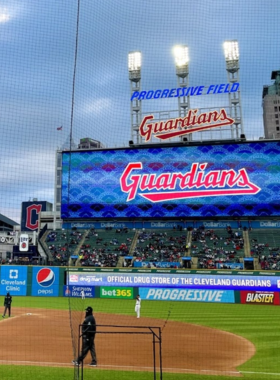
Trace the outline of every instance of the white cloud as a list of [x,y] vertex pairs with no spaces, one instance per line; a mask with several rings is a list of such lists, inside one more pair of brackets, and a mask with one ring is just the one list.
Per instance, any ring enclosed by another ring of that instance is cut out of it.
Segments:
[[80,109],[80,113],[81,112],[88,115],[91,114],[99,115],[100,114],[105,111],[109,109],[111,105],[111,99],[107,98],[98,98],[100,99],[89,100],[85,102],[84,103]]
[[11,16],[7,11],[6,9],[2,10],[4,9],[0,9],[0,23],[5,23],[9,21],[10,21],[11,17]]
[[8,22],[18,17],[22,13],[23,9],[23,4],[17,1],[9,0],[10,1],[6,1],[6,4],[8,5],[0,5],[0,23],[3,24]]

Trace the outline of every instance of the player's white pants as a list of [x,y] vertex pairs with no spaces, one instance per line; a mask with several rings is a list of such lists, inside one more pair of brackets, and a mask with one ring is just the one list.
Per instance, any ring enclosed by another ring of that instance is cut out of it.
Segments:
[[135,311],[137,315],[137,318],[140,318],[140,306],[138,305],[136,306],[135,307]]

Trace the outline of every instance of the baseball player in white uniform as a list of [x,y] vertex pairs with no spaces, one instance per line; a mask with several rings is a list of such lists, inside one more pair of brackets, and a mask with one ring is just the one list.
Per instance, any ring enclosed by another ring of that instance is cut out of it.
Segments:
[[137,318],[140,318],[140,312],[141,304],[141,300],[140,295],[137,295],[136,300],[135,311],[137,315]]

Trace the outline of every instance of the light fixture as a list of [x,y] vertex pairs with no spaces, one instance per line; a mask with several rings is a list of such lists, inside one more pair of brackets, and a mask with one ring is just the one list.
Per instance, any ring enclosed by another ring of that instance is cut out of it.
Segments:
[[176,45],[173,49],[173,53],[175,60],[176,67],[183,67],[188,65],[189,61],[189,57],[188,46],[184,45]]
[[137,71],[141,69],[141,52],[139,51],[135,51],[133,52],[129,52],[128,57],[128,70],[131,71]]
[[239,60],[239,52],[238,41],[236,40],[232,40],[230,41],[225,41],[223,45],[224,53],[226,62],[227,61],[235,61]]

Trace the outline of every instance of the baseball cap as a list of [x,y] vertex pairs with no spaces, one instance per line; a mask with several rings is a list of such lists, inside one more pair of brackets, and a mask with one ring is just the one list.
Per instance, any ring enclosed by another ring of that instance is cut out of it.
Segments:
[[93,312],[92,306],[91,308],[90,306],[85,309],[87,312]]

